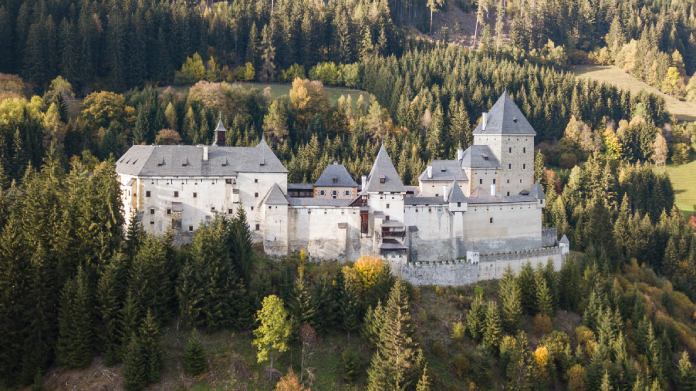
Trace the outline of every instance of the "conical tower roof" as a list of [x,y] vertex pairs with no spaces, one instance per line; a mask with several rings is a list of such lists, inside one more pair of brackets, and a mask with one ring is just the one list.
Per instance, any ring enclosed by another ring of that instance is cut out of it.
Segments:
[[518,107],[506,91],[505,91],[497,101],[491,108],[489,112],[484,114],[487,119],[480,121],[473,134],[481,135],[485,135],[489,134],[494,135],[536,135],[536,132]]
[[383,144],[379,151],[367,180],[366,188],[362,192],[378,193],[376,192],[390,192],[397,193],[406,191],[402,181],[391,160]]

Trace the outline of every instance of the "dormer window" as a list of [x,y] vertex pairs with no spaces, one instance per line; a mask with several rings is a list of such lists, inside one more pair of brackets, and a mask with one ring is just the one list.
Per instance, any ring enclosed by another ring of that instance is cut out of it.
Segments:
[[332,179],[332,183],[336,184],[337,182],[338,184],[338,179],[337,177],[333,177]]
[[380,176],[379,180],[381,184],[387,183],[386,182],[386,177],[384,176]]

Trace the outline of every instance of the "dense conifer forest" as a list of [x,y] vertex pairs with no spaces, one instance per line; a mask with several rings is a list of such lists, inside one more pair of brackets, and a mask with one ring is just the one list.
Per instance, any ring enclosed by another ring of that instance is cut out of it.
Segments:
[[[52,389],[51,376],[100,364],[118,374],[118,387],[137,391],[155,383],[173,389],[279,389],[453,390],[457,389],[696,390],[696,237],[686,211],[675,208],[676,192],[668,176],[654,167],[689,163],[694,155],[696,124],[675,121],[660,98],[647,93],[632,94],[601,83],[576,80],[566,66],[586,62],[615,64],[669,93],[689,100],[696,94],[695,8],[691,1],[575,1],[407,0],[266,0],[202,1],[0,0],[0,388]],[[149,237],[138,223],[125,227],[114,161],[133,144],[210,144],[218,119],[228,128],[226,145],[255,145],[263,135],[288,169],[290,182],[314,182],[327,164],[340,160],[355,178],[368,172],[383,142],[405,184],[414,184],[431,159],[453,158],[456,148],[470,146],[474,127],[503,91],[508,91],[537,132],[535,177],[547,193],[543,221],[569,237],[574,251],[561,270],[524,268],[518,275],[463,288],[412,287],[394,277],[381,259],[364,257],[347,264],[309,262],[304,252],[273,260],[253,245],[243,210],[199,228],[190,244],[178,245],[171,236]],[[431,17],[454,5],[475,15],[473,43],[453,44],[440,31],[431,35]],[[328,98],[326,85],[363,90],[361,97]],[[287,84],[288,94],[272,95],[270,82]]]

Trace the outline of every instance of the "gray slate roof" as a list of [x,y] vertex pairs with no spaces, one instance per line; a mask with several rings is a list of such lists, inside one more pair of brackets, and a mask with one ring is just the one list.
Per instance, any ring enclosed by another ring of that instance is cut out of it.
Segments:
[[314,185],[320,187],[358,187],[358,185],[353,179],[343,165],[334,162],[333,164],[327,166],[322,173]]
[[465,150],[461,163],[461,167],[472,168],[481,168],[490,169],[499,168],[500,165],[496,157],[487,145],[472,145]]
[[208,161],[203,161],[203,146],[179,145],[134,145],[117,161],[116,168],[117,173],[138,176],[214,176],[233,176],[240,172],[279,173],[288,173],[286,169],[263,139],[256,147],[234,147],[208,146],[209,156]]
[[396,193],[405,192],[406,190],[399,175],[396,170],[383,144],[382,145],[376,158],[367,180],[366,189],[363,189],[363,192],[377,193],[380,192],[391,192]]
[[356,200],[352,199],[329,199],[309,197],[288,197],[288,199],[290,206],[306,206],[329,207],[349,207]]
[[404,205],[440,205],[445,204],[443,197],[432,197],[414,196],[404,197]]
[[461,189],[457,184],[456,182],[452,182],[451,188],[449,191],[448,198],[448,202],[451,203],[463,202],[461,203],[468,202],[467,198],[464,194]]
[[275,182],[264,199],[264,204],[269,205],[288,205],[289,203],[285,195],[282,190]]
[[536,132],[518,107],[510,97],[506,90],[503,94],[491,108],[487,116],[486,126],[483,130],[483,120],[480,121],[473,133],[482,135],[489,134],[493,134],[498,135],[502,134],[509,135],[536,135]]
[[459,181],[467,181],[468,179],[465,172],[462,168],[459,161],[455,160],[435,160],[430,163],[432,170],[432,177],[428,179],[427,168],[419,177],[419,181],[450,181],[454,180]]
[[540,183],[535,183],[532,188],[530,194],[530,195],[538,200],[545,200],[545,194],[543,188]]

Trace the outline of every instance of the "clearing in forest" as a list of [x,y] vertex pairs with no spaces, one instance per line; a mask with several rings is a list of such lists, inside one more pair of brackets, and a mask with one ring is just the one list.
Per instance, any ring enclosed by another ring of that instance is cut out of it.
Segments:
[[696,212],[696,161],[689,162],[691,163],[676,166],[670,165],[663,168],[658,168],[655,170],[666,171],[669,176],[673,186],[675,194],[677,207],[687,216]]
[[696,121],[696,102],[691,102],[681,101],[674,97],[664,94],[656,88],[651,86],[614,66],[586,65],[580,65],[572,68],[572,72],[579,78],[586,78],[613,85],[621,89],[630,91],[632,94],[636,94],[643,90],[661,97],[665,99],[667,110],[674,115],[680,120],[687,121]]

